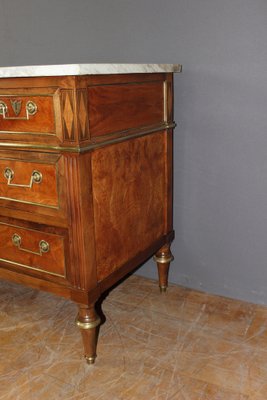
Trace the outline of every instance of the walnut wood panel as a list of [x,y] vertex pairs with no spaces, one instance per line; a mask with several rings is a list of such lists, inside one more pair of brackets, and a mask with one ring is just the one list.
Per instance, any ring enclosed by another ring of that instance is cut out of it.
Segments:
[[[3,115],[0,115],[0,133],[3,132],[29,133],[34,134],[56,135],[56,124],[55,107],[54,103],[55,99],[58,95],[56,91],[49,89],[40,91],[36,94],[36,90],[13,90],[3,91],[3,88],[0,93],[0,102],[4,102],[7,106],[6,119],[4,119]],[[26,105],[29,100],[35,103],[37,107],[37,112],[33,115],[29,115],[28,119],[21,119],[26,117]],[[12,102],[20,102],[21,104],[20,110],[16,116],[12,106]]]
[[[64,240],[62,236],[57,235],[30,229],[26,229],[19,226],[4,223],[0,222],[0,260],[20,267],[27,273],[27,270],[35,271],[33,270],[42,271],[49,274],[65,277],[64,243]],[[47,242],[49,246],[49,251],[41,253],[39,245],[42,240]],[[20,246],[14,245],[12,238],[17,235],[21,238],[21,242]]]
[[71,263],[70,262],[71,276],[71,281],[74,287],[88,290],[95,288],[97,284],[95,260],[95,249],[94,226],[92,192],[91,169],[91,153],[80,155],[70,155],[64,156],[68,196],[67,195],[69,219],[70,251]]
[[[166,202],[167,206],[166,213],[166,232],[170,232],[173,228],[173,130],[169,130],[166,140],[166,153],[167,157],[166,170]],[[167,74],[166,84],[166,121],[173,121],[173,74]]]
[[147,248],[164,234],[165,227],[166,177],[166,171],[165,167],[166,157],[165,135],[161,132],[151,135],[122,143],[118,146],[113,145],[94,152],[92,156],[93,186],[95,224],[97,272],[99,282],[133,257]]
[[90,133],[92,137],[104,135],[119,131],[140,127],[154,125],[162,123],[164,119],[164,91],[162,82],[151,82],[147,83],[140,83],[122,84],[99,86],[93,86],[88,88],[89,98],[89,115]]
[[[17,159],[0,158],[0,206],[2,199],[8,199],[23,203],[33,203],[49,207],[58,208],[59,204],[58,193],[58,183],[57,164],[49,164],[16,160]],[[41,175],[41,179],[40,183],[32,183],[31,187],[14,186],[17,185],[21,185],[30,186],[32,175],[34,171],[38,171]],[[13,171],[14,175],[10,183],[5,176],[5,171],[7,168]]]
[[174,131],[170,130],[167,135],[166,140],[166,154],[167,158],[166,169],[166,200],[165,198],[166,203],[165,226],[165,232],[167,233],[173,230],[173,132]]

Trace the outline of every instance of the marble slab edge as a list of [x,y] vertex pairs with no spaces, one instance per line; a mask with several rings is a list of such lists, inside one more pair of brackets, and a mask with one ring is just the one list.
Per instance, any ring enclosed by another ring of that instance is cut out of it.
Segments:
[[64,65],[47,65],[25,66],[0,67],[0,78],[25,77],[55,76],[76,75],[87,75],[110,74],[146,73],[163,73],[165,72],[178,73],[182,71],[182,66],[179,64],[66,64]]

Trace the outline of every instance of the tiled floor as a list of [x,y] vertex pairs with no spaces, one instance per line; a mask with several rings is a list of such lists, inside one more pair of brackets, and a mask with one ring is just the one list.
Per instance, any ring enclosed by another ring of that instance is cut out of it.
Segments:
[[44,293],[6,282],[0,282],[0,400],[55,400],[59,399],[74,400],[146,400],[267,400],[267,308],[229,299],[214,296],[171,285],[167,293],[160,295],[156,282],[133,275],[111,292],[102,305],[107,319],[101,329],[98,346],[98,357],[95,366],[89,366],[83,361],[80,335],[74,323],[77,307],[69,301]]

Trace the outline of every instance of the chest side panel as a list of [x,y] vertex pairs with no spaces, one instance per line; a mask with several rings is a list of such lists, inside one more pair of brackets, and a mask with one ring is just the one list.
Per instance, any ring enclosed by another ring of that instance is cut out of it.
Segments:
[[161,132],[97,150],[92,154],[93,197],[95,221],[96,257],[98,281],[102,280],[140,252],[144,250],[164,234],[165,226],[166,180],[166,157],[165,134]]

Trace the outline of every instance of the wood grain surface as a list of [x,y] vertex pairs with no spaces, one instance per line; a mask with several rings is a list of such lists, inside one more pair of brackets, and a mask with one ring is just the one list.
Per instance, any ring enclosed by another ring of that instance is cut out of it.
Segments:
[[[64,245],[63,237],[57,235],[30,229],[26,229],[19,226],[8,224],[0,223],[0,257],[2,260],[19,264],[20,269],[27,273],[27,269],[30,269],[32,273],[34,269],[43,271],[49,273],[65,276]],[[49,252],[38,255],[30,253],[31,252],[39,253],[39,242],[42,240],[48,242],[49,246]],[[24,251],[13,244],[12,238],[15,233],[21,237],[21,248],[29,251]]]
[[[46,206],[57,207],[59,203],[57,185],[57,165],[23,161],[5,158],[0,158],[0,199],[11,199],[22,202],[29,202]],[[33,171],[37,171],[41,173],[42,179],[40,183],[33,183],[31,187],[11,186],[14,185],[29,185]],[[4,175],[5,168],[9,168],[14,172],[14,176],[9,185],[8,186],[8,181]]]
[[94,208],[95,218],[96,252],[98,280],[102,280],[129,259],[148,247],[164,233],[164,204],[166,192],[165,177],[165,139],[162,133],[155,134],[122,143],[118,146],[110,146],[93,153],[92,159]]
[[163,95],[163,86],[162,82],[148,82],[150,83],[121,84],[89,87],[88,91],[89,95],[89,114],[90,132],[92,137],[104,135],[114,132],[139,127],[160,124],[164,118]]
[[[53,101],[53,96],[33,96],[19,95],[17,96],[11,96],[7,97],[3,96],[0,96],[0,101],[4,101],[8,108],[7,117],[17,118],[15,119],[4,119],[0,114],[0,132],[2,131],[19,132],[55,134],[55,121]],[[29,100],[35,103],[37,107],[37,113],[31,116],[30,115],[28,120],[24,119],[19,119],[26,117],[26,104]],[[20,113],[16,116],[12,108],[11,101],[21,101],[21,109]]]

